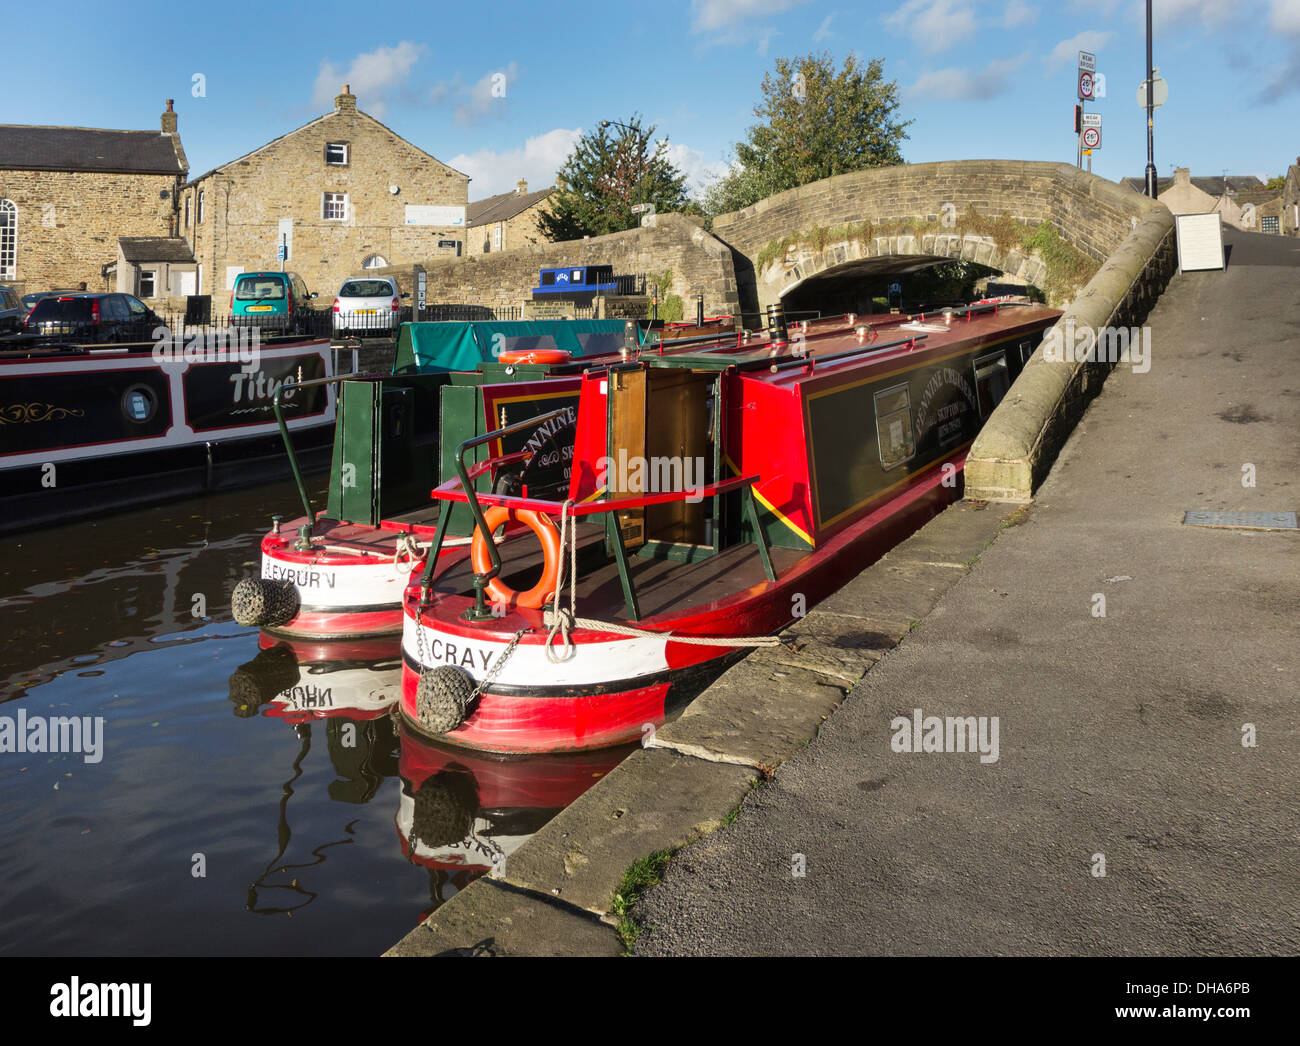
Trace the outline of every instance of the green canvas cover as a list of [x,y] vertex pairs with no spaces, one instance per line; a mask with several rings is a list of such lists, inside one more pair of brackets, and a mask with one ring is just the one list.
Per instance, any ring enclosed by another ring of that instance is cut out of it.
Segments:
[[[402,325],[394,359],[393,374],[476,370],[482,361],[493,359],[501,352],[541,349],[563,349],[576,358],[619,350],[622,344],[625,320],[555,320],[408,323]],[[638,325],[638,340],[643,335]]]

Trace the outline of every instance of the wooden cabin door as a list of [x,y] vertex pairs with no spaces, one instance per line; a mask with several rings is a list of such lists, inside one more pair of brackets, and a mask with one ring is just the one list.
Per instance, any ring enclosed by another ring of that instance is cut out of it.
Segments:
[[[610,497],[639,495],[646,492],[641,488],[645,470],[636,463],[646,461],[646,370],[639,368],[610,371],[608,391],[608,456],[611,460],[606,472],[606,484]],[[638,508],[618,512],[619,527],[625,547],[629,550],[641,547],[645,540],[645,509]]]

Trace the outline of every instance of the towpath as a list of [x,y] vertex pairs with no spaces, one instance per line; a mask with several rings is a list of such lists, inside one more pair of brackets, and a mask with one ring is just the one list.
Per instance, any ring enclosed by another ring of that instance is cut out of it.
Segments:
[[[1152,360],[1148,373],[1118,366],[1074,433],[1021,525],[1008,527],[915,630],[872,669],[809,745],[745,800],[737,820],[679,851],[663,882],[642,897],[635,914],[648,928],[635,945],[637,954],[1255,954],[1300,952],[1300,850],[1296,830],[1300,757],[1300,532],[1212,529],[1182,525],[1185,510],[1297,511],[1300,502],[1300,240],[1235,233],[1227,271],[1176,275],[1150,317]],[[893,752],[894,719],[930,716],[997,717],[997,762],[969,753]]]

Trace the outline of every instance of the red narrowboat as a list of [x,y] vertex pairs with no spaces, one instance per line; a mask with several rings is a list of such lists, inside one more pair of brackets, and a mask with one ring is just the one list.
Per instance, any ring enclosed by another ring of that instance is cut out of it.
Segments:
[[[432,491],[437,501],[468,505],[476,524],[470,547],[411,581],[404,598],[402,715],[415,730],[451,743],[501,753],[587,750],[638,740],[646,724],[662,723],[670,687],[714,671],[790,624],[960,495],[965,456],[980,427],[1060,313],[1039,305],[989,301],[935,315],[842,317],[787,326],[777,307],[769,311],[768,331],[751,337],[744,332],[664,354],[653,352],[582,375],[568,497],[563,501],[475,491],[498,467],[493,457],[468,467],[464,457],[538,419],[466,439],[456,451],[457,475]],[[502,524],[525,525],[530,531],[490,540]]]

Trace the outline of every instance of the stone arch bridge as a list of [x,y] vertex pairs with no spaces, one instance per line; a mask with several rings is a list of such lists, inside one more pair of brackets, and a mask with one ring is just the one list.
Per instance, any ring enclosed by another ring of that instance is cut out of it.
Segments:
[[792,297],[834,299],[841,286],[867,275],[914,271],[951,258],[980,263],[1042,290],[1056,301],[1072,298],[1153,208],[1165,208],[1129,189],[1063,163],[995,160],[970,160],[878,168],[829,178],[769,197],[745,209],[716,217],[712,233],[732,249],[742,307],[749,312]]
[[[838,311],[842,291],[872,274],[914,271],[951,258],[978,262],[1043,290],[1054,303],[1073,298],[1107,257],[1117,250],[1146,214],[1166,208],[1126,188],[1063,163],[974,160],[894,166],[836,176],[775,195],[739,211],[716,217],[710,233],[688,215],[657,215],[656,227],[461,258],[440,257],[425,262],[431,302],[473,303],[494,307],[514,306],[529,298],[540,268],[584,264],[612,264],[618,272],[673,274],[670,291],[681,296],[690,315],[697,294],[703,294],[707,314],[743,311],[750,326],[764,306],[795,297]],[[385,269],[413,291],[413,266]]]

